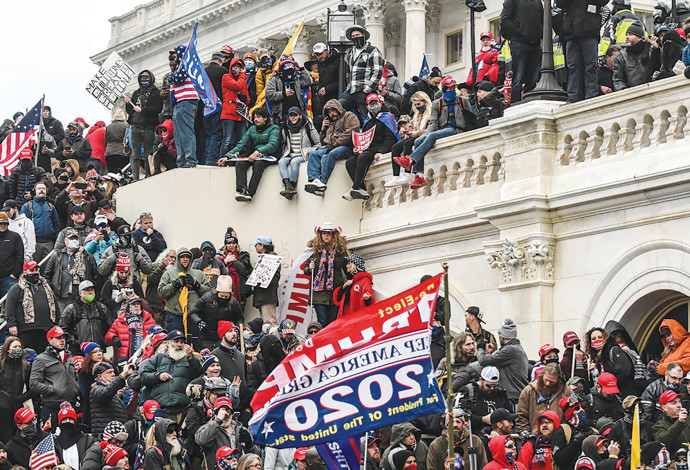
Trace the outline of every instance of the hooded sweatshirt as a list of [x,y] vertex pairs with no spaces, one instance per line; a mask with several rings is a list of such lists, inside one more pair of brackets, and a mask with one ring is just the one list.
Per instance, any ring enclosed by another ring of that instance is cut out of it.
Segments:
[[[543,439],[539,433],[526,441],[521,448],[518,459],[519,462],[531,470],[553,470],[553,463],[551,449],[551,442]],[[561,422],[557,413],[553,411],[549,410],[539,415],[545,417],[553,421],[554,430],[560,427]]]
[[493,461],[484,466],[482,470],[503,470],[507,469],[514,470],[525,470],[525,467],[518,459],[516,454],[515,461],[511,464],[506,457],[505,448],[505,441],[510,436],[500,435],[491,439],[488,445],[491,454],[493,458]]
[[[129,117],[127,122],[133,126],[138,126],[150,128],[156,127],[158,123],[158,114],[162,111],[163,103],[163,99],[160,95],[160,90],[155,85],[155,77],[151,71],[144,70],[138,74],[138,79],[139,88],[132,93],[131,102],[126,104],[126,110]],[[145,87],[141,84],[142,80],[142,75],[146,73],[150,74],[151,79],[151,83]],[[141,112],[134,112],[134,105],[141,106]]]
[[[225,74],[222,79],[222,108],[221,119],[227,119],[241,122],[244,118],[237,113],[237,103],[242,102],[247,106],[249,103],[249,93],[246,73],[241,70],[236,79],[231,72],[233,65],[240,64],[244,70],[244,64],[241,58],[236,57],[231,60],[230,67],[230,72]],[[239,94],[243,94],[245,99],[240,99]]]
[[[356,115],[349,111],[346,111],[337,99],[331,99],[326,104],[323,111],[324,117],[324,122],[320,136],[322,141],[330,150],[340,146],[345,146],[353,148],[352,133],[359,130],[360,126],[359,120]],[[339,113],[339,117],[334,121],[330,121],[328,111],[332,109]],[[325,123],[330,123],[327,127]]]
[[[419,439],[421,432],[418,428],[408,422],[404,422],[393,425],[391,432],[391,438],[390,445],[383,454],[381,460],[381,467],[385,470],[393,470],[395,467],[392,454],[398,448],[406,449],[414,453],[417,461],[418,470],[427,470],[426,458],[428,451],[428,445]],[[416,444],[413,446],[407,446],[401,442],[406,437],[411,433],[414,433],[416,437]]]
[[[162,298],[165,299],[165,311],[174,315],[183,317],[183,307],[180,301],[180,295],[187,289],[188,294],[187,303],[187,308],[190,311],[204,293],[209,292],[211,288],[208,278],[200,270],[192,268],[192,262],[191,259],[186,269],[181,265],[180,258],[184,253],[192,257],[191,251],[182,246],[177,252],[176,268],[172,270],[167,271],[162,275],[158,291]],[[180,289],[174,288],[173,283],[180,275],[185,275],[190,274],[199,284],[198,290],[190,286],[184,286]]]
[[[664,326],[669,328],[675,341],[675,347],[663,358],[658,366],[657,371],[660,376],[664,376],[669,364],[674,363],[679,363],[682,367],[685,375],[690,369],[690,341],[685,341],[688,337],[688,332],[678,321],[671,319],[664,319],[659,328],[659,333]],[[669,346],[662,335],[662,342],[665,347]]]

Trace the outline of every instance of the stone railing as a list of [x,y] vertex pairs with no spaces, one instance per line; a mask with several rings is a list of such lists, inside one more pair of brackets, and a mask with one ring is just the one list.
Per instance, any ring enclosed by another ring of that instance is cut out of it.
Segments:
[[499,132],[489,128],[482,129],[439,140],[436,145],[425,158],[425,177],[428,185],[419,189],[411,189],[408,184],[392,188],[386,188],[383,183],[392,177],[390,154],[384,155],[379,162],[372,166],[367,178],[369,191],[374,195],[365,203],[365,210],[372,211],[381,208],[413,203],[417,200],[432,198],[456,197],[461,192],[487,185],[500,185],[505,177],[503,152],[504,142]]

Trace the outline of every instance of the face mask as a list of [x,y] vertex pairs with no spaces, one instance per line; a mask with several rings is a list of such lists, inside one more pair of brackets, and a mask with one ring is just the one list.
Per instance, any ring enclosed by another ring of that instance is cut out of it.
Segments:
[[25,276],[24,276],[27,281],[32,284],[36,284],[38,282],[39,278],[39,274],[37,273],[32,273],[30,274],[25,274]]
[[228,298],[221,298],[217,296],[215,296],[216,300],[219,305],[224,307],[228,305],[230,301],[230,299]]
[[425,105],[420,106],[416,107],[417,111],[422,114],[425,112],[427,106]]
[[361,36],[362,37],[358,37],[352,38],[355,48],[360,49],[364,47],[366,43],[366,41],[365,37]]
[[432,326],[432,336],[434,336],[440,332],[442,328],[441,326]]
[[547,359],[545,362],[545,364],[555,364],[559,363],[559,362],[558,358],[553,358],[551,359]]
[[75,239],[72,239],[68,240],[67,246],[72,249],[76,249],[79,248],[79,240]]
[[87,303],[91,303],[93,302],[95,298],[95,294],[86,294],[82,296],[83,301]]
[[443,97],[444,101],[449,102],[453,102],[456,100],[457,96],[455,89],[454,89],[447,91],[443,92]]
[[674,391],[675,392],[679,392],[680,388],[678,384],[668,384],[667,386],[668,390]]
[[151,80],[146,79],[142,79],[141,81],[140,79],[140,85],[143,87],[147,87],[151,85]]
[[23,353],[23,349],[21,348],[12,348],[9,355],[11,359],[18,359],[22,357]]
[[249,331],[245,331],[243,334],[245,341],[248,341],[251,337],[251,333]]
[[583,410],[573,414],[569,420],[570,424],[577,428],[586,425],[586,412]]
[[506,454],[507,461],[512,465],[513,464],[515,460],[515,456],[514,453],[511,452]]
[[31,168],[31,160],[29,159],[23,159],[21,162],[21,167],[23,170],[27,170]]
[[160,135],[162,139],[167,139],[167,138],[169,134],[168,132],[161,132]]
[[409,465],[404,468],[404,470],[417,470],[417,464],[415,463],[410,465]]
[[597,351],[602,349],[604,344],[604,339],[602,338],[603,339],[598,339],[591,342],[591,347]]
[[119,237],[120,244],[123,246],[129,246],[129,245],[131,242],[131,237],[129,236],[121,236],[123,237]]
[[78,431],[75,423],[62,423],[64,424],[60,424],[61,434],[63,433],[67,435],[73,435],[77,433]]
[[234,466],[231,462],[229,462],[224,458],[219,461],[218,462],[218,467],[223,470],[234,470],[236,467],[236,460],[234,460],[235,464]]
[[240,70],[234,67],[233,68],[231,71],[232,74],[235,79],[237,79],[239,75],[240,71]]
[[252,61],[246,61],[245,63],[245,67],[247,71],[251,71],[254,69],[255,65],[256,64]]
[[30,423],[28,426],[21,430],[20,431],[20,436],[24,439],[28,441],[34,441],[37,436],[37,432],[36,423]]
[[284,80],[290,82],[294,81],[295,77],[295,70],[293,69],[288,69],[281,72],[281,75]]
[[378,114],[381,110],[381,105],[369,105],[367,108],[370,112],[373,116],[374,115]]
[[671,458],[670,454],[668,450],[662,449],[657,455],[654,460],[652,464],[652,468],[657,469],[667,469],[671,462]]

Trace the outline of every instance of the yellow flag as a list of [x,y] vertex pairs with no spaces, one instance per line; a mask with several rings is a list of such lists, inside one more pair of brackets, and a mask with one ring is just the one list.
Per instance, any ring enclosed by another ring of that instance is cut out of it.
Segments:
[[[182,309],[183,313],[183,323],[185,338],[188,334],[188,307],[189,287],[185,285],[180,291],[179,298],[179,303]],[[178,277],[182,277],[186,274],[182,273],[178,273]]]
[[630,457],[630,468],[633,469],[637,468],[640,464],[641,460],[640,449],[640,441],[639,418],[639,405],[637,402],[635,405],[634,417],[632,431],[632,439]]
[[[281,55],[291,54],[295,43],[304,25],[305,21],[304,18],[285,47]],[[255,105],[250,111],[250,115],[255,110],[265,105],[266,99],[265,100],[266,86],[263,91],[257,96],[257,100]],[[279,57],[274,63],[272,67],[271,73],[267,77],[266,83],[270,77],[278,70],[279,62]]]

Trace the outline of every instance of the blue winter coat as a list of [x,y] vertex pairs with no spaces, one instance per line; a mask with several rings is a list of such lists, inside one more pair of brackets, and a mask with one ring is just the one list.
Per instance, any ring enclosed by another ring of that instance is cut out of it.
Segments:
[[30,204],[29,202],[24,203],[20,212],[33,221],[35,231],[36,241],[40,243],[54,242],[61,229],[59,218],[56,208],[46,201],[38,201],[35,196]]

